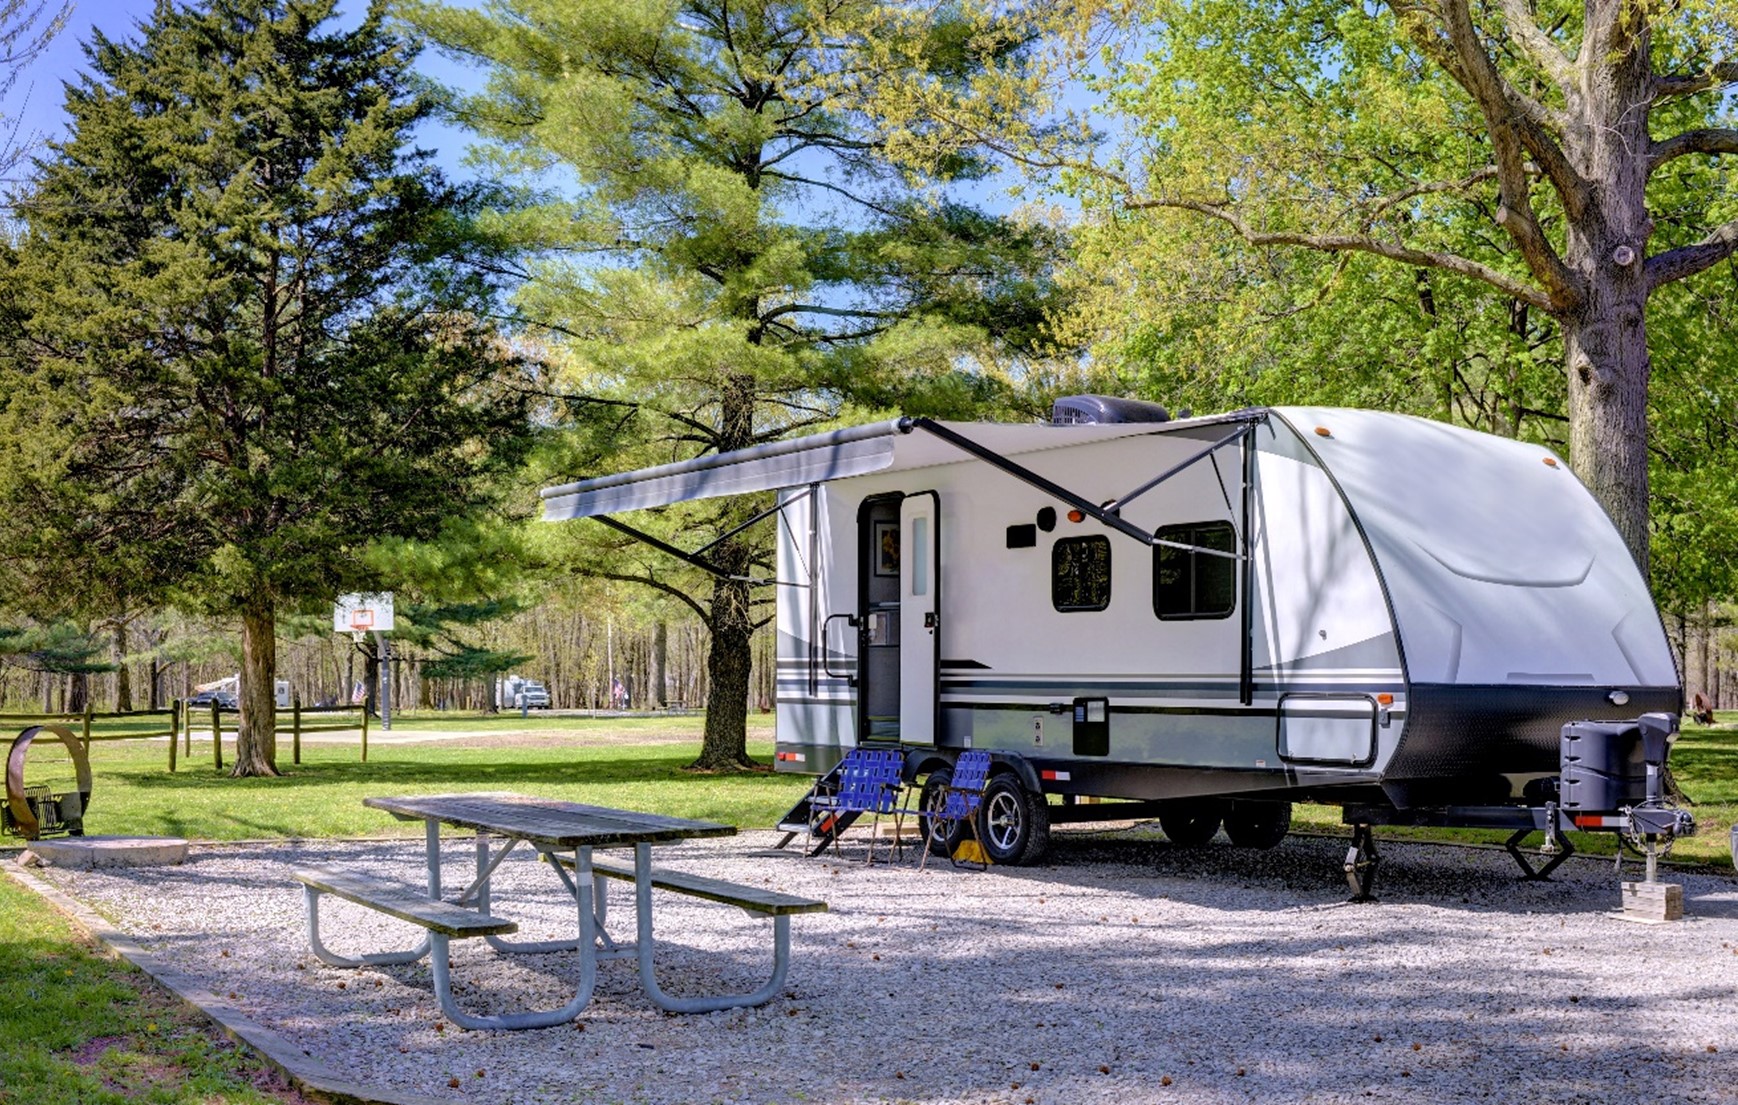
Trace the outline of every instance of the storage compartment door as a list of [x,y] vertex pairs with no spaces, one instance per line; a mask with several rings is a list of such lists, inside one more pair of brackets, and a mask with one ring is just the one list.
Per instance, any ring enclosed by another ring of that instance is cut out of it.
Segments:
[[1377,703],[1366,696],[1296,694],[1284,696],[1280,701],[1278,715],[1278,755],[1287,762],[1344,766],[1369,766],[1376,759]]
[[906,744],[934,745],[938,729],[939,585],[939,496],[933,491],[905,496],[900,505],[900,532],[905,547],[900,558],[900,740]]

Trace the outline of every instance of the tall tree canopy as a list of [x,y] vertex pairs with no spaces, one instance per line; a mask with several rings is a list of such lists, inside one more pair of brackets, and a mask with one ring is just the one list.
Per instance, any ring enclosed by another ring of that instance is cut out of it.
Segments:
[[8,528],[0,556],[40,602],[100,603],[88,583],[114,575],[140,590],[241,620],[243,663],[237,774],[275,773],[274,629],[279,610],[329,602],[335,593],[379,584],[359,550],[375,537],[434,537],[445,519],[491,500],[494,478],[523,459],[530,435],[518,364],[489,325],[493,290],[470,261],[486,249],[469,230],[474,201],[448,184],[408,138],[430,107],[411,82],[412,47],[374,3],[354,29],[332,30],[332,0],[214,0],[185,6],[163,0],[133,42],[98,37],[86,48],[92,72],[66,94],[71,137],[53,145],[19,211],[26,231],[0,277],[3,306],[19,324],[0,356],[0,492],[9,518],[33,517],[41,528]]
[[[515,173],[543,175],[557,195],[514,216],[515,231],[537,252],[517,302],[522,315],[551,332],[582,433],[554,479],[747,447],[833,420],[852,397],[877,406],[896,400],[916,414],[970,411],[1010,398],[1009,369],[1036,352],[1052,285],[1048,263],[1057,236],[1045,225],[985,215],[942,188],[983,168],[967,155],[915,175],[894,164],[863,102],[874,94],[870,41],[879,6],[862,0],[497,0],[480,10],[428,4],[412,15],[440,45],[487,67],[487,91],[462,103],[461,115],[492,141],[496,163]],[[770,576],[764,543],[738,529],[758,505],[728,502],[673,510],[635,522],[689,549],[704,545],[715,577],[706,589],[663,554],[644,555],[592,526],[585,570],[653,586],[696,610],[710,630],[710,695],[701,768],[744,766],[751,633],[767,612],[752,596],[747,578]],[[907,33],[907,62],[954,86],[1010,53],[1015,42],[977,50],[964,19],[944,20]]]
[[[1708,269],[1738,250],[1737,190],[1727,170],[1707,180],[1714,191],[1687,211],[1664,202],[1675,175],[1738,149],[1723,93],[1738,82],[1738,35],[1726,0],[1694,0],[1667,8],[1634,0],[1395,0],[1360,6],[1325,0],[1275,4],[1251,0],[1162,0],[1140,5],[1085,3],[1043,18],[1055,44],[1049,75],[1001,73],[961,98],[932,81],[912,82],[894,118],[935,120],[929,131],[952,137],[913,146],[913,155],[988,145],[1032,166],[1063,170],[1090,208],[1124,217],[1155,209],[1187,213],[1255,245],[1380,258],[1440,278],[1474,282],[1559,326],[1572,461],[1645,567],[1648,547],[1647,304],[1659,289]],[[1125,144],[1106,150],[1079,126],[1031,112],[1073,75],[1111,104]]]

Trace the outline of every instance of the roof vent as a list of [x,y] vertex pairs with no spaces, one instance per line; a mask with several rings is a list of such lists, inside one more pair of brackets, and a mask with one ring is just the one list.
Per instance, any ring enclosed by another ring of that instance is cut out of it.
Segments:
[[1141,400],[1099,395],[1078,395],[1058,398],[1053,404],[1051,421],[1053,425],[1121,423],[1154,423],[1170,421],[1170,417],[1165,408],[1157,404]]

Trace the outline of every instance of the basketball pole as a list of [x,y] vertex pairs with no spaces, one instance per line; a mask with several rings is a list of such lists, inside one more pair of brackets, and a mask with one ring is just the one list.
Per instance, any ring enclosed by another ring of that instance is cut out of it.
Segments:
[[374,631],[380,660],[380,670],[378,681],[380,704],[381,726],[383,730],[391,731],[391,691],[392,673],[390,663],[391,657],[389,639],[384,632]]

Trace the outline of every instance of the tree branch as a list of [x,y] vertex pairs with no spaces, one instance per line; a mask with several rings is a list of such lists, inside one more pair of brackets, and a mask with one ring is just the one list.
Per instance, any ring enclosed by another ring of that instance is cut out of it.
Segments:
[[1535,22],[1524,0],[1500,0],[1507,28],[1511,37],[1519,43],[1529,58],[1541,67],[1567,96],[1577,84],[1574,66],[1568,57]]
[[[1562,310],[1578,303],[1582,294],[1577,277],[1568,269],[1540,228],[1530,197],[1530,186],[1524,153],[1540,143],[1546,148],[1541,167],[1556,180],[1552,161],[1564,162],[1556,166],[1557,170],[1567,167],[1557,144],[1545,135],[1533,110],[1533,102],[1511,86],[1497,70],[1478,35],[1467,0],[1441,0],[1441,22],[1455,63],[1447,67],[1451,75],[1473,98],[1485,120],[1491,139],[1503,202],[1496,219],[1514,241],[1529,269],[1549,293],[1550,310]],[[1580,193],[1579,187],[1563,197],[1575,219],[1575,202]]]
[[1716,228],[1700,242],[1672,249],[1648,258],[1645,264],[1645,274],[1649,293],[1661,286],[1695,275],[1738,253],[1738,220],[1732,220]]
[[1253,246],[1280,245],[1300,246],[1326,252],[1363,252],[1418,266],[1448,271],[1482,281],[1513,297],[1550,312],[1556,309],[1551,297],[1543,291],[1482,263],[1454,254],[1417,249],[1363,235],[1319,235],[1285,231],[1257,231],[1225,206],[1189,200],[1148,200],[1129,203],[1130,208],[1158,207],[1191,211],[1223,221]]
[[1679,157],[1695,154],[1717,154],[1738,153],[1738,129],[1726,128],[1702,128],[1684,132],[1662,141],[1653,143],[1649,152],[1648,171],[1650,175],[1664,163]]
[[705,625],[710,627],[709,612],[696,600],[684,590],[652,577],[621,573],[592,570],[588,571],[582,570],[582,574],[596,578],[614,581],[634,583],[650,587],[676,598],[692,609]]
[[794,303],[783,305],[762,313],[759,317],[761,322],[767,322],[787,314],[800,313],[852,318],[900,318],[900,313],[863,309],[835,308],[812,304]]
[[1738,60],[1729,60],[1713,64],[1703,73],[1678,75],[1660,75],[1654,80],[1653,103],[1658,104],[1668,99],[1698,94],[1702,92],[1721,89],[1733,84],[1738,84]]
[[[1524,161],[1513,149],[1509,137],[1519,141],[1558,193],[1571,220],[1580,219],[1592,197],[1591,185],[1572,166],[1552,132],[1562,133],[1563,118],[1503,80],[1478,37],[1465,0],[1443,0],[1441,10],[1420,0],[1388,0],[1389,6],[1408,28],[1408,37],[1474,99],[1491,134],[1499,168],[1509,175],[1503,186],[1505,197],[1525,198]],[[1508,185],[1512,182],[1524,190],[1514,194]],[[1566,277],[1569,271],[1558,263],[1555,267]],[[1545,275],[1534,271],[1549,286]]]

